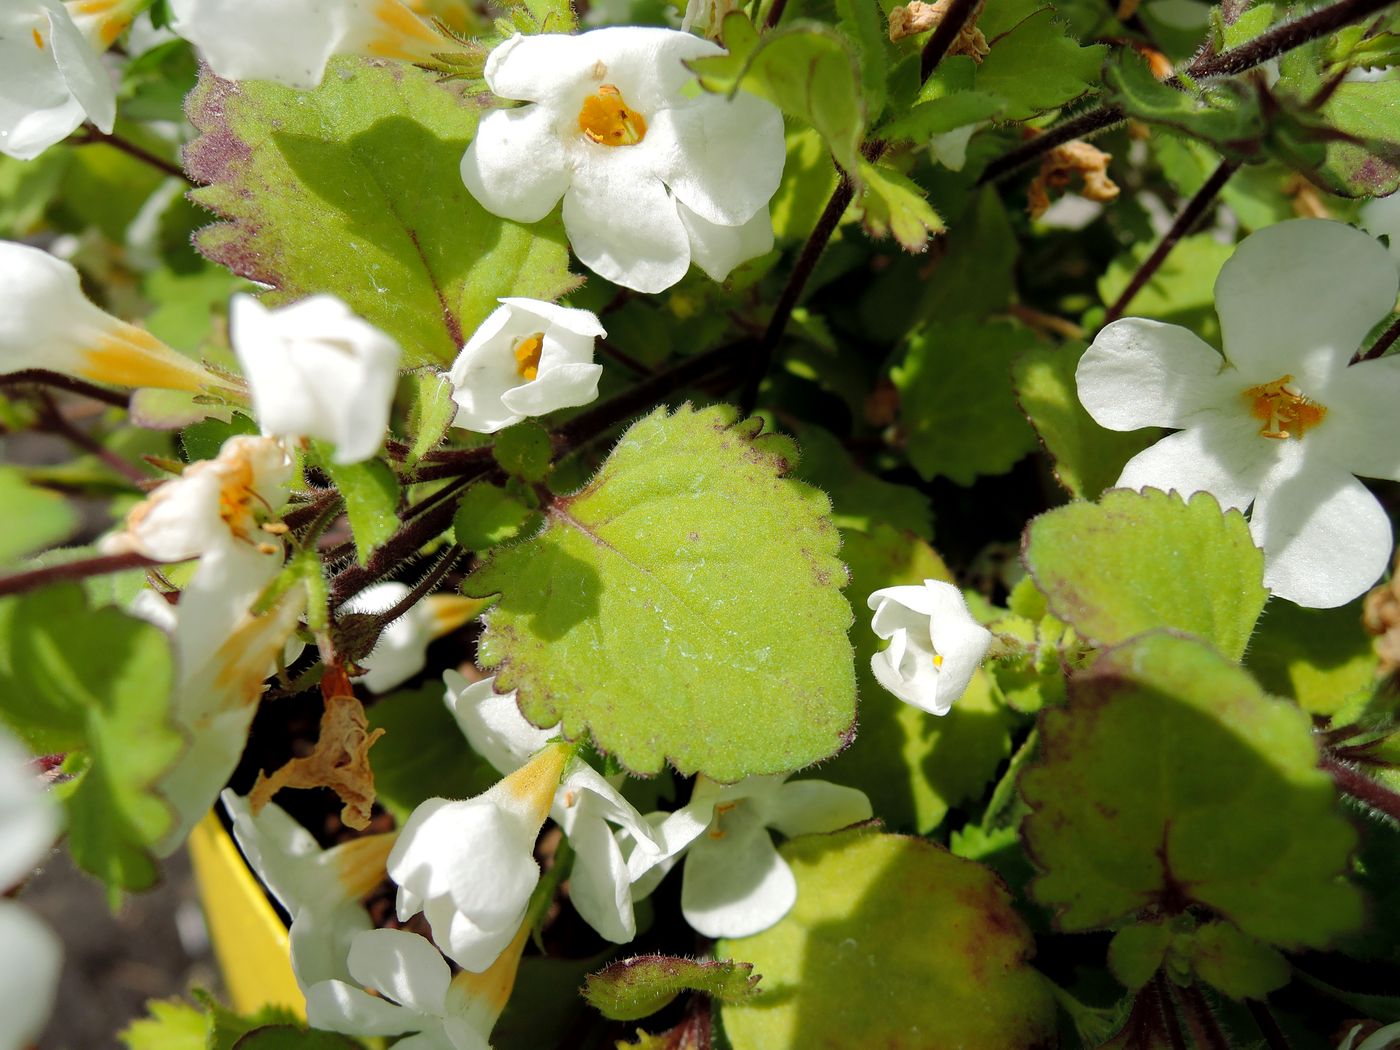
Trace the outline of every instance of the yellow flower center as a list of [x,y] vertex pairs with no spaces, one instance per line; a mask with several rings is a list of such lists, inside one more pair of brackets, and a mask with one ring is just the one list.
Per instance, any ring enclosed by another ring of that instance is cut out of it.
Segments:
[[1258,433],[1263,437],[1278,440],[1301,438],[1306,431],[1320,423],[1326,416],[1327,408],[1306,397],[1293,383],[1293,376],[1287,374],[1278,379],[1246,390],[1243,394],[1252,416],[1265,424]]
[[32,37],[37,48],[42,51],[45,47],[43,36],[37,28],[32,29]]
[[543,332],[538,332],[518,340],[513,347],[513,354],[516,361],[516,371],[521,378],[527,381],[532,381],[537,377],[542,351]]
[[944,657],[940,654],[933,654],[932,661],[935,668],[941,668],[944,662]]
[[595,94],[585,99],[579,113],[578,122],[580,130],[590,141],[612,147],[633,145],[642,141],[646,134],[647,124],[642,115],[628,106],[615,85],[602,84]]

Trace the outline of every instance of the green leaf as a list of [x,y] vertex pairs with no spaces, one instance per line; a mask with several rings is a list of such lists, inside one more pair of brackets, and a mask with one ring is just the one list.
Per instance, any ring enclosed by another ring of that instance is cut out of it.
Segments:
[[1006,99],[1005,120],[1021,120],[1071,102],[1086,93],[1099,82],[1101,68],[1108,50],[1104,45],[1080,46],[1056,19],[1053,9],[1047,7],[1025,19],[995,42],[986,58],[977,69],[975,83],[977,90]]
[[878,240],[892,233],[896,241],[908,252],[917,253],[925,249],[928,239],[945,229],[941,219],[927,201],[923,190],[909,178],[884,165],[873,165],[861,159],[859,169],[866,187],[860,199],[863,212],[863,224],[868,234]]
[[407,433],[411,440],[407,462],[414,465],[443,441],[455,417],[458,407],[452,399],[452,388],[445,375],[432,369],[408,377],[411,393],[407,423]]
[[630,427],[586,489],[550,505],[545,530],[524,543],[498,550],[463,586],[471,596],[502,595],[487,619],[479,653],[485,666],[498,668],[498,689],[518,689],[521,711],[537,726],[562,725],[570,739],[590,730],[597,746],[639,774],[657,773],[668,759],[682,773],[701,772],[726,782],[751,774],[789,772],[836,753],[849,740],[855,712],[855,683],[847,632],[852,612],[839,592],[846,580],[825,495],[785,476],[797,459],[794,443],[779,435],[760,435],[760,421],[735,422],[734,410],[719,406],[697,411],[685,406],[671,416],[662,408]]
[[1291,967],[1277,950],[1245,934],[1231,923],[1211,922],[1203,925],[1192,933],[1183,951],[1197,976],[1230,998],[1238,1000],[1251,999],[1263,1001],[1268,994],[1286,985],[1291,977]]
[[538,514],[500,487],[486,482],[479,482],[469,487],[463,495],[454,518],[454,529],[458,544],[468,551],[485,551],[499,544],[515,539],[539,520]]
[[753,964],[728,960],[699,960],[673,956],[649,955],[630,958],[613,963],[603,970],[589,975],[582,991],[584,998],[605,1016],[614,1020],[634,1020],[649,1016],[664,1007],[683,991],[695,991],[724,1002],[740,1001],[756,994],[759,977],[753,974]]
[[468,193],[459,175],[459,163],[488,101],[405,63],[376,64],[362,59],[334,59],[319,89],[304,93],[259,80],[232,84],[204,73],[188,104],[190,118],[203,135],[185,150],[190,174],[209,185],[194,192],[195,200],[227,220],[198,233],[199,251],[243,276],[275,287],[268,303],[283,303],[313,293],[337,294],[359,315],[398,339],[407,365],[447,364],[503,295],[553,299],[573,287],[563,233],[557,217],[523,227],[488,214]]
[[1332,715],[1374,687],[1377,658],[1372,639],[1361,627],[1360,601],[1334,609],[1307,609],[1281,600],[1270,604],[1251,642],[1245,663],[1265,688],[1276,695],[1293,697],[1304,710],[1316,715]]
[[1018,402],[1053,462],[1053,475],[1074,498],[1093,499],[1115,483],[1127,461],[1162,435],[1155,427],[1125,433],[1107,430],[1096,423],[1080,403],[1074,372],[1086,347],[1081,343],[1069,343],[1058,346],[1037,345],[1012,362],[1013,383]]
[[329,1032],[308,1029],[302,1026],[285,1024],[258,1028],[241,1037],[234,1045],[233,1050],[364,1050],[363,1044],[347,1036]]
[[1019,250],[1018,243],[1004,206],[995,189],[986,187],[950,229],[942,242],[943,250],[926,279],[927,288],[917,316],[939,323],[965,318],[980,320],[990,313],[1004,308],[1013,299],[1014,269]]
[[400,495],[399,483],[394,473],[382,460],[372,459],[352,464],[336,464],[324,446],[316,442],[319,462],[341,494],[355,544],[359,564],[364,565],[375,548],[387,541],[398,530],[400,523],[397,512]]
[[1253,153],[1264,134],[1264,121],[1257,102],[1258,94],[1244,85],[1229,81],[1212,81],[1201,87],[1176,88],[1157,80],[1145,60],[1130,49],[1123,49],[1107,65],[1104,75],[1111,99],[1130,116],[1154,126],[1168,128],[1213,145],[1224,152],[1236,154],[1241,150]]
[[149,1000],[146,1005],[149,1016],[134,1020],[116,1035],[127,1050],[206,1050],[208,1020],[202,1011],[178,999],[166,1000]]
[[891,51],[881,10],[878,4],[869,0],[835,0],[836,11],[839,18],[837,24],[855,46],[858,55],[861,87],[865,100],[869,121],[874,122],[884,109],[886,98],[886,81],[892,61]]
[[173,673],[169,638],[162,630],[111,608],[90,609],[80,586],[65,584],[33,592],[0,605],[0,714],[36,753],[71,752],[65,768],[77,778],[59,788],[67,813],[69,851],[77,865],[102,879],[112,891],[145,889],[154,883],[158,871],[148,848],[172,825],[172,811],[152,786],[183,750],[185,742],[170,720],[169,705]]
[[1076,503],[1042,514],[1029,525],[1023,558],[1053,613],[1095,644],[1106,647],[1160,627],[1186,631],[1206,640],[1231,659],[1240,659],[1268,595],[1262,584],[1263,555],[1254,545],[1242,514],[1237,511],[1222,512],[1214,497],[1202,491],[1185,503],[1178,494],[1149,489],[1142,492],[1111,490],[1096,504]]
[[1010,374],[1012,361],[1037,343],[1032,332],[1008,322],[935,321],[914,332],[904,362],[892,370],[892,378],[900,393],[900,418],[911,462],[926,480],[941,475],[965,486],[981,475],[1003,474],[1036,447],[1036,437],[1016,401]]
[[465,800],[490,788],[500,778],[496,770],[468,747],[457,724],[444,703],[444,686],[437,680],[414,690],[397,691],[380,698],[365,710],[369,731],[383,728],[386,732],[375,746],[372,755],[377,799],[401,824],[418,804],[433,796]]
[[983,1050],[1026,1050],[1054,1043],[1055,1007],[1046,981],[1027,963],[1035,944],[999,880],[990,871],[924,840],[858,829],[829,835],[802,836],[785,843],[780,851],[797,877],[797,901],[791,911],[772,928],[749,938],[720,941],[718,953],[751,961],[765,979],[757,997],[721,1006],[724,1029],[735,1050],[806,1050],[817,1047],[879,1047],[884,1048],[973,1047]]
[[812,21],[791,21],[761,36],[744,13],[732,10],[723,21],[722,42],[729,54],[692,60],[688,64],[706,91],[731,95],[742,89],[771,101],[789,115],[804,121],[819,132],[841,168],[854,176],[858,173],[859,151],[866,122],[866,105],[861,88],[861,72],[846,38],[829,27]]
[[187,463],[216,458],[225,441],[232,437],[240,435],[255,435],[259,433],[257,425],[249,416],[242,413],[233,413],[227,422],[216,419],[207,419],[186,427],[180,433],[180,448],[183,460]]
[[532,482],[542,481],[548,473],[552,456],[552,448],[548,431],[534,421],[526,420],[496,434],[493,446],[493,455],[499,466],[511,475]]
[[1147,922],[1124,927],[1115,934],[1108,948],[1108,966],[1113,975],[1127,988],[1135,991],[1147,984],[1162,966],[1172,945],[1175,930],[1163,923]]
[[[833,520],[841,528],[872,532],[881,524],[927,539],[932,539],[932,514],[929,498],[917,489],[892,483],[861,469],[851,455],[831,433],[814,424],[805,424],[796,429],[802,449],[802,457],[795,471],[801,479],[827,492],[833,504]],[[853,583],[850,593],[855,594],[857,589]]]
[[292,1011],[284,1007],[273,1005],[265,1005],[252,1014],[242,1015],[225,1007],[212,995],[203,989],[195,988],[191,994],[207,1013],[207,1050],[232,1050],[242,1036],[255,1029],[272,1025],[296,1025],[298,1018]]
[[879,130],[882,140],[924,145],[934,136],[948,133],[962,127],[1000,117],[1006,107],[1006,101],[1000,97],[979,91],[971,90],[916,104],[907,115],[891,122]]
[[1346,197],[1377,197],[1391,195],[1400,185],[1400,81],[1388,80],[1375,82],[1342,83],[1321,109],[1321,116],[1328,126],[1359,141],[1335,141],[1327,144],[1324,165],[1315,175],[1323,188]]
[[1210,909],[1254,938],[1284,947],[1323,946],[1361,924],[1362,896],[1343,879],[1357,835],[1339,811],[1333,782],[1317,766],[1318,756],[1308,717],[1291,704],[1267,697],[1247,673],[1200,641],[1157,632],[1101,655],[1091,669],[1072,679],[1067,707],[1046,709],[1041,716],[1042,757],[1021,776],[1021,793],[1033,810],[1022,825],[1027,850],[1042,872],[1033,885],[1035,899],[1056,910],[1059,928],[1074,931],[1106,927],[1151,908],[1168,917],[1196,908]]
[[937,717],[904,703],[877,684],[870,668],[870,658],[887,644],[874,634],[863,598],[877,589],[893,585],[921,583],[924,579],[952,580],[948,570],[931,546],[914,536],[879,524],[868,533],[844,531],[842,553],[853,577],[847,593],[862,604],[851,638],[855,646],[858,692],[861,699],[859,732],[849,748],[823,769],[823,775],[867,792],[876,813],[891,827],[928,833],[941,823],[950,807],[981,796],[1010,748],[1011,715],[995,697],[985,676],[979,672],[947,716]]
[[59,543],[70,535],[78,525],[78,517],[72,505],[63,497],[51,491],[30,486],[19,469],[0,466],[0,506],[5,508],[6,517],[4,530],[0,534],[0,566]]

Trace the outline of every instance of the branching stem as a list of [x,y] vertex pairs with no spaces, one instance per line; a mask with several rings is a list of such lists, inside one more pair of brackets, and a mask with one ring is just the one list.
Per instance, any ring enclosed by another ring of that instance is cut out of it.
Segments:
[[1230,1050],[1231,1044],[1221,1029],[1213,1011],[1198,986],[1194,984],[1179,986],[1172,983],[1168,986],[1174,991],[1182,1008],[1182,1012],[1191,1033],[1192,1041],[1199,1050]]
[[398,602],[382,613],[376,614],[375,619],[381,629],[396,620],[407,612],[416,604],[430,594],[455,566],[465,551],[458,545],[453,543],[442,554],[426,575]]
[[1156,273],[1178,242],[1196,226],[1239,165],[1232,160],[1223,160],[1193,197],[1189,200],[1153,251],[1133,275],[1128,285],[1109,308],[1105,316],[1105,324],[1121,317],[1129,304]]
[[85,138],[76,140],[80,144],[98,143],[108,145],[161,172],[166,175],[180,179],[186,183],[193,184],[186,174],[178,165],[159,156],[132,142],[117,135],[103,132],[93,124],[84,125]]
[[29,570],[0,577],[0,596],[21,593],[53,583],[78,580],[134,569],[147,568],[171,563],[157,561],[135,552],[125,552],[118,554],[98,556]]

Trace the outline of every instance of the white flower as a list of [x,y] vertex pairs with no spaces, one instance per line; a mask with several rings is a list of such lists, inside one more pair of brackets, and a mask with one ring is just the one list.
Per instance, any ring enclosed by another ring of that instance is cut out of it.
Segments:
[[[427,646],[435,639],[446,635],[471,619],[483,607],[481,601],[450,594],[433,594],[416,603],[382,630],[371,653],[357,662],[367,673],[355,680],[376,693],[386,692],[419,673],[425,667]],[[408,586],[398,582],[386,582],[373,585],[348,600],[341,608],[342,613],[374,614],[388,611],[411,592]]]
[[251,295],[234,295],[230,307],[231,343],[251,389],[254,414],[264,433],[290,438],[305,436],[335,443],[335,463],[356,463],[376,455],[382,444],[397,383],[401,350],[394,339],[358,317],[341,300],[329,295],[313,296],[286,307],[270,311]]
[[499,958],[483,974],[461,971],[454,978],[438,950],[427,939],[405,930],[379,929],[358,933],[351,943],[347,965],[355,983],[337,980],[325,982],[307,992],[307,1015],[312,1027],[359,1036],[389,1036],[418,1033],[393,1045],[406,1050],[489,1050],[489,1034],[510,996],[528,930],[522,927]]
[[1381,244],[1358,230],[1327,220],[1295,220],[1268,227],[1243,241],[1219,274],[1215,289],[1224,356],[1184,328],[1132,317],[1104,327],[1078,366],[1079,398],[1098,424],[1117,431],[1157,425],[1179,430],[1131,459],[1118,480],[1120,487],[1209,492],[1226,508],[1250,508],[1250,532],[1265,554],[1265,583],[1275,594],[1308,607],[1338,607],[1364,592],[1388,566],[1393,541],[1390,520],[1376,498],[1353,475],[1400,480],[1400,356],[1348,365],[1371,328],[1394,308],[1400,273]]
[[1400,260],[1400,190],[1385,197],[1368,200],[1362,206],[1359,213],[1360,225],[1372,234],[1378,237],[1384,234],[1388,239],[1389,249],[1392,255]]
[[561,778],[570,748],[556,743],[543,749],[528,763],[479,796],[458,802],[435,797],[422,803],[410,815],[389,858],[388,872],[398,886],[397,909],[401,922],[422,911],[440,948],[463,968],[477,973],[487,969],[515,937],[540,874],[532,850]]
[[593,313],[526,298],[503,298],[501,306],[486,319],[463,347],[449,373],[458,410],[453,425],[479,433],[492,433],[530,416],[538,416],[561,408],[581,406],[595,400],[602,367],[593,363],[594,340],[607,334]]
[[103,548],[111,552],[131,550],[157,560],[177,561],[239,545],[268,555],[282,551],[280,543],[272,544],[261,526],[286,504],[293,465],[281,442],[266,437],[238,436],[226,440],[216,459],[193,462],[178,477],[163,483],[144,501],[129,512],[125,531],[104,540]]
[[[625,943],[635,937],[634,892],[629,868],[629,858],[647,856],[661,861],[661,846],[648,823],[612,784],[576,755],[570,759],[551,804],[550,813],[568,839],[575,855],[570,878],[570,898],[579,914],[603,937],[616,943]],[[472,748],[505,775],[519,768],[558,734],[558,728],[537,729],[520,714],[514,693],[495,694],[492,677],[470,684],[456,671],[443,674],[447,689],[445,700]],[[614,828],[619,828],[628,849],[620,842]]]
[[[0,898],[0,1050],[16,1050],[31,1045],[38,1038],[55,1001],[62,960],[61,944],[48,927],[17,903]],[[8,733],[0,728],[0,894],[22,881],[50,851],[61,827],[61,816],[57,801],[41,788],[30,766],[28,755]]]
[[868,597],[868,607],[874,610],[872,629],[879,638],[891,640],[888,647],[871,658],[871,669],[878,683],[903,701],[937,716],[945,716],[964,691],[984,658],[991,641],[991,634],[972,618],[962,594],[953,584],[927,579],[922,585],[900,585],[875,591]]
[[106,132],[111,132],[115,118],[115,95],[112,82],[100,58],[59,0],[9,0],[0,7],[0,151],[21,160],[30,160],[69,135],[87,119]]
[[1376,1030],[1359,1044],[1355,1045],[1356,1041],[1362,1030],[1361,1024],[1353,1027],[1337,1050],[1391,1050],[1400,1045],[1400,1023],[1392,1023]]
[[216,75],[231,80],[272,80],[294,88],[311,89],[319,85],[332,55],[357,54],[414,61],[430,60],[433,53],[452,49],[452,42],[440,36],[398,0],[171,0],[174,31],[196,46]]
[[255,817],[247,800],[226,789],[220,797],[232,821],[233,834],[247,861],[261,881],[292,918],[289,936],[293,971],[304,993],[309,996],[313,987],[331,980],[352,980],[346,960],[355,936],[374,927],[362,900],[386,879],[386,860],[395,839],[395,834],[364,835],[323,851],[311,834],[275,803],[268,803]]
[[[110,47],[147,5],[144,0],[65,0],[64,6],[75,25],[97,51],[104,51]],[[128,48],[128,54],[134,53]]]
[[587,266],[612,282],[643,292],[658,292],[678,282],[693,261],[718,281],[740,262],[769,250],[773,237],[767,206],[779,184],[785,157],[782,117],[773,104],[741,91],[734,99],[686,89],[693,78],[683,62],[724,53],[717,45],[689,34],[662,28],[612,27],[572,36],[549,34],[511,37],[491,52],[485,67],[485,82],[499,96],[534,104],[487,114],[462,161],[462,177],[469,191],[490,212],[521,223],[543,219],[562,197],[564,227],[576,256]]
[[[78,273],[70,264],[36,248],[12,242],[0,242],[0,373],[43,368],[100,382],[133,387],[157,387],[193,391],[222,384],[199,364],[175,352],[147,332],[111,316],[88,301],[83,294]],[[5,111],[0,99],[0,120]]]
[[[833,831],[871,818],[873,812],[867,796],[857,789],[818,780],[786,781],[786,775],[749,777],[733,785],[723,785],[699,776],[690,803],[657,822],[657,836],[665,845],[663,859],[672,859],[687,848],[680,906],[689,925],[708,937],[745,937],[759,932],[779,921],[796,902],[796,878],[771,841],[769,827],[788,837]],[[658,858],[641,853],[632,855],[632,876],[640,877]]]

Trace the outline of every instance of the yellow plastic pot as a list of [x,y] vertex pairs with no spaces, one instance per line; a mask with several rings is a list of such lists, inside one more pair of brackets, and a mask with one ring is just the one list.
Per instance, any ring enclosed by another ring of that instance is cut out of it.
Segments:
[[282,1007],[305,1019],[305,1000],[296,982],[290,962],[288,932],[227,831],[212,812],[194,830],[189,840],[189,852],[214,951],[224,980],[230,1007],[246,1015],[267,1006]]

